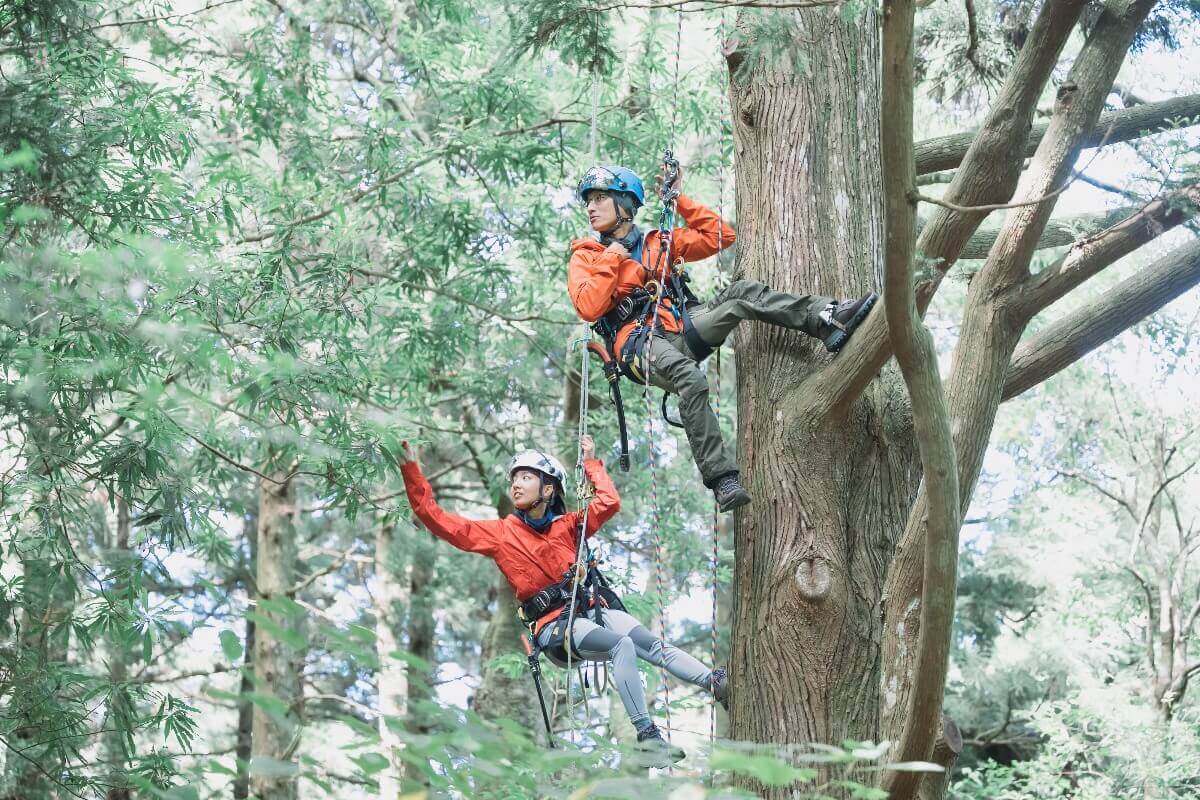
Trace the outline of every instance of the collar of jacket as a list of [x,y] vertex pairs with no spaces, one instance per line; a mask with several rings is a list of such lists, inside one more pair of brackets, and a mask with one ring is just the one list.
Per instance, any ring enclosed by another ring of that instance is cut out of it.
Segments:
[[550,512],[539,518],[530,518],[524,511],[517,509],[515,514],[522,522],[539,534],[544,534],[550,526],[560,515]]
[[643,247],[646,235],[634,224],[629,234],[619,240],[607,234],[593,231],[591,238],[605,248],[615,241],[620,241],[625,246],[629,253],[629,258],[642,263]]

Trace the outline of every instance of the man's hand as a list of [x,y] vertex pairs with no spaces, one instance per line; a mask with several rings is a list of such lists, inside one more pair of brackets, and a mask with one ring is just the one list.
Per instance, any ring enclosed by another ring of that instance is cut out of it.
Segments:
[[584,460],[587,460],[595,458],[595,449],[593,437],[589,434],[585,434],[581,439],[581,444],[582,456]]
[[402,455],[404,463],[418,463],[419,452],[418,449],[413,447],[407,440],[401,441]]
[[[667,169],[666,165],[664,164],[655,180],[655,194],[662,196],[664,189],[664,183],[666,179]],[[676,172],[675,178],[670,187],[665,188],[676,190],[674,191],[682,193],[683,171],[682,167],[679,167]]]

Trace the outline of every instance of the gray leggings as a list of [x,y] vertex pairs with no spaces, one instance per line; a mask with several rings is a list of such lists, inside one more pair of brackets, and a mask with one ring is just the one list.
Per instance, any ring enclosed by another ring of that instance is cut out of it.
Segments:
[[[599,626],[590,618],[576,618],[573,623],[572,637],[577,651],[586,661],[610,661],[612,665],[612,681],[632,722],[636,726],[650,719],[644,692],[637,666],[637,657],[665,670],[681,680],[709,691],[711,671],[695,658],[654,636],[632,616],[622,611],[604,610],[602,614],[603,627]],[[553,626],[549,625],[540,634],[539,640],[544,646],[550,637]]]

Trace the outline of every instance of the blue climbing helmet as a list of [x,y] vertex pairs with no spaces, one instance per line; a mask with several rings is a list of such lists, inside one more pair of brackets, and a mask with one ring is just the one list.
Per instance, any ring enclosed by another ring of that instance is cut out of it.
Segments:
[[628,168],[617,165],[595,165],[587,171],[577,186],[577,197],[581,203],[586,203],[586,196],[589,191],[598,190],[627,196],[633,200],[632,214],[645,204],[645,192],[643,184],[638,175]]

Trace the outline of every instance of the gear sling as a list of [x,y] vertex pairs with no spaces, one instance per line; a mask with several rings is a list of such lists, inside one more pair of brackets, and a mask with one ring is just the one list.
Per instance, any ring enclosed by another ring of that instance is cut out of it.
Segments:
[[[674,224],[678,191],[673,188],[678,175],[679,163],[668,149],[663,160],[666,172],[658,232],[661,244],[655,272],[659,279],[650,281],[645,288],[638,288],[620,300],[616,306],[593,324],[592,329],[604,340],[605,348],[591,342],[587,348],[601,358],[617,413],[621,442],[621,471],[629,470],[628,436],[619,382],[620,373],[641,386],[648,385],[648,373],[643,371],[639,357],[648,351],[648,341],[654,326],[645,324],[647,315],[656,310],[664,297],[670,301],[670,310],[681,324],[683,337],[697,362],[703,361],[714,351],[697,332],[691,318],[690,307],[701,304],[688,285],[688,275],[664,263],[670,258],[671,234]],[[618,332],[632,321],[636,321],[635,328],[618,353],[616,346]],[[666,414],[667,393],[662,398],[663,417],[670,425],[683,427]]]
[[[586,552],[585,564],[574,565],[564,573],[563,579],[544,588],[518,606],[518,615],[527,630],[528,639],[524,641],[529,669],[533,679],[550,747],[554,747],[552,727],[546,705],[541,678],[540,655],[544,650],[552,661],[565,662],[569,660],[566,648],[570,647],[573,655],[583,661],[583,657],[576,648],[570,630],[574,618],[585,615],[591,608],[593,621],[599,626],[603,626],[603,609],[626,611],[625,607],[605,576],[601,573],[589,548]],[[552,626],[550,638],[544,646],[541,642],[537,622],[556,609],[560,609],[560,614],[547,624]]]

